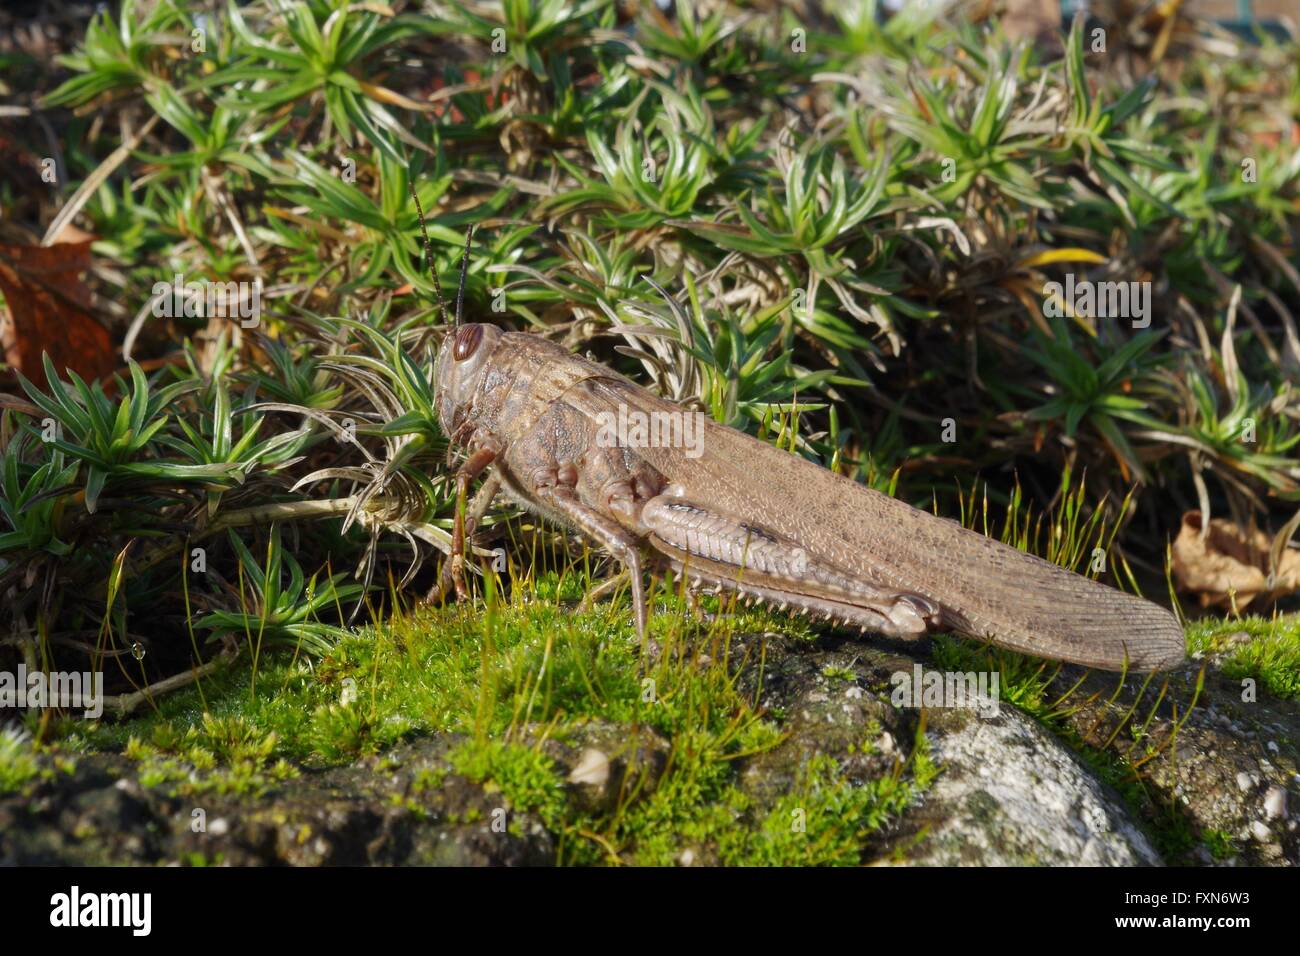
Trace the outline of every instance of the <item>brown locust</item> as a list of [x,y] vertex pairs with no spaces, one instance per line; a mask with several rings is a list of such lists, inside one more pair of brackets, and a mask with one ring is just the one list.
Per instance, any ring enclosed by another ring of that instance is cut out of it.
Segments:
[[[638,635],[646,633],[645,573],[671,571],[693,582],[895,638],[914,639],[930,631],[953,631],[1023,653],[1108,669],[1147,671],[1174,667],[1185,658],[1183,630],[1171,612],[932,515],[655,395],[606,367],[535,334],[505,331],[490,324],[456,324],[441,344],[434,368],[436,411],[452,444],[468,455],[456,473],[457,509],[452,548],[439,590],[453,586],[462,598],[465,543],[496,494],[503,490],[520,505],[588,536],[628,571]],[[471,482],[488,475],[470,506],[465,501]]]

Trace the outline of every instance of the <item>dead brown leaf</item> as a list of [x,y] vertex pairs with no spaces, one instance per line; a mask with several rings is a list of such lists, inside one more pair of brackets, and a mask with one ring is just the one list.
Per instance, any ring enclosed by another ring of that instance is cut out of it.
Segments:
[[1242,610],[1261,597],[1269,601],[1300,590],[1300,552],[1293,549],[1282,550],[1275,578],[1270,584],[1270,552],[1275,542],[1261,529],[1252,529],[1248,532],[1226,519],[1211,519],[1207,533],[1202,538],[1203,520],[1200,510],[1183,514],[1181,530],[1172,547],[1172,570],[1179,589],[1197,595],[1203,607],[1217,606]]
[[69,367],[88,380],[111,374],[115,366],[115,350],[109,332],[90,313],[90,291],[80,277],[91,266],[90,238],[44,246],[17,246],[0,244],[0,286],[7,308],[0,311],[0,345],[6,362],[42,388],[46,383],[41,352],[48,352],[55,368],[61,372]]

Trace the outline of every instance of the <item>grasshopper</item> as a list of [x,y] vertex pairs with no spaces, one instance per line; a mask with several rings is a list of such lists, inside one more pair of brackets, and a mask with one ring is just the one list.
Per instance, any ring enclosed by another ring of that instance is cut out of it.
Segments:
[[[465,264],[463,259],[455,322],[439,347],[434,368],[435,407],[451,444],[467,455],[455,475],[457,508],[450,556],[443,566],[438,592],[465,598],[464,559],[466,542],[499,491],[531,511],[584,534],[616,559],[629,575],[637,634],[644,640],[648,624],[644,574],[671,571],[695,584],[899,639],[916,639],[931,631],[953,631],[1023,653],[1111,670],[1151,671],[1173,667],[1185,658],[1183,630],[1170,611],[963,528],[659,397],[608,368],[535,334],[506,331],[491,324],[460,324]],[[701,418],[697,455],[666,442],[600,440],[609,422],[640,415],[640,420],[674,421],[694,413]],[[486,476],[472,503],[466,504],[470,485]]]

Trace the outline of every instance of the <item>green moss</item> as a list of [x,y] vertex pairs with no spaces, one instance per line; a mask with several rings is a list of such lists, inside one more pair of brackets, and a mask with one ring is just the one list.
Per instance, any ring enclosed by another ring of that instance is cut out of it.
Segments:
[[182,862],[184,866],[196,868],[203,868],[221,865],[224,859],[224,854],[218,853],[210,858],[204,853],[198,851],[194,851],[185,854],[182,858]]
[[140,763],[139,780],[146,787],[165,787],[174,792],[188,795],[208,793],[257,796],[264,794],[278,784],[297,776],[297,771],[285,758],[275,758],[278,740],[275,732],[264,732],[239,716],[216,717],[206,713],[200,722],[180,732],[174,724],[160,723],[152,727],[152,741],[147,743],[136,737],[128,739],[124,755]]
[[26,732],[3,727],[0,731],[0,793],[17,792],[39,776],[41,769],[32,747],[30,736]]
[[446,779],[447,771],[441,768],[425,768],[416,772],[412,780],[412,792],[418,795],[439,790]]
[[1253,679],[1274,696],[1293,701],[1300,700],[1300,613],[1268,618],[1253,616],[1236,619],[1208,619],[1192,623],[1187,629],[1189,650],[1210,654],[1224,651],[1229,636],[1245,632],[1252,640],[1229,647],[1219,666],[1225,675],[1233,679]]
[[914,788],[899,775],[887,776],[856,787],[844,778],[838,761],[826,755],[816,755],[804,765],[795,787],[781,798],[754,830],[734,828],[721,837],[721,862],[733,865],[856,865],[862,862],[862,837],[878,829],[910,804]]
[[625,847],[624,857],[638,865],[669,865],[686,862],[687,852],[700,861],[743,866],[790,865],[856,865],[867,859],[869,838],[904,810],[934,776],[924,748],[915,751],[910,767],[897,766],[894,773],[866,783],[848,780],[839,761],[825,753],[813,756],[801,766],[794,786],[771,806],[763,808],[740,786],[726,761],[704,759],[700,753],[687,746],[675,749],[676,770],[648,797],[617,816],[604,838],[608,845]]
[[453,769],[473,782],[482,784],[488,794],[499,792],[507,801],[510,809],[536,812],[547,826],[556,829],[564,827],[566,814],[566,800],[563,783],[551,758],[532,747],[498,741],[466,742],[453,749],[447,757]]
[[1201,836],[1202,842],[1216,861],[1224,861],[1238,854],[1240,850],[1231,834],[1220,830],[1205,830]]
[[[643,655],[625,602],[616,601],[581,613],[554,601],[583,593],[571,575],[548,575],[516,590],[514,599],[487,612],[472,607],[424,608],[345,638],[314,664],[271,654],[260,661],[255,685],[246,663],[158,702],[156,711],[122,723],[78,730],[77,746],[118,749],[139,763],[141,782],[178,791],[260,795],[289,778],[297,765],[334,766],[385,751],[412,734],[462,734],[444,766],[420,769],[412,787],[417,795],[440,787],[453,771],[501,797],[507,809],[534,813],[557,837],[560,863],[674,864],[688,847],[701,859],[750,864],[858,862],[864,841],[932,775],[922,746],[909,769],[876,781],[849,781],[832,758],[817,759],[801,769],[798,784],[777,806],[758,806],[739,784],[744,759],[775,748],[785,739],[778,714],[763,714],[737,684],[739,665],[759,667],[758,657],[742,662],[733,635],[790,629],[786,618],[760,611],[733,612],[729,602],[711,599],[698,616],[671,590],[659,591],[651,628],[657,654]],[[559,768],[545,751],[545,739],[571,740],[591,721],[654,732],[669,746],[662,774],[598,814],[580,809]],[[786,832],[795,809],[805,814],[806,829]],[[798,640],[816,639],[800,624]]]

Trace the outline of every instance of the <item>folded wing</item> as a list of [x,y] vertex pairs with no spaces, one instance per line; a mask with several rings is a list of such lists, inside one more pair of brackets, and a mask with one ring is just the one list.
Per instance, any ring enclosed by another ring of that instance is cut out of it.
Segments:
[[[691,499],[798,541],[814,557],[882,588],[919,594],[943,608],[943,623],[956,631],[1026,653],[1110,669],[1121,669],[1127,656],[1131,670],[1147,671],[1174,667],[1185,658],[1184,631],[1169,610],[1071,572],[835,474],[815,464],[700,416],[702,455],[689,458],[682,448],[640,447],[635,450],[670,480],[687,486]],[[684,413],[682,409],[616,376],[586,382],[581,395],[566,395],[565,399],[592,415],[617,409],[620,404],[643,411]]]

